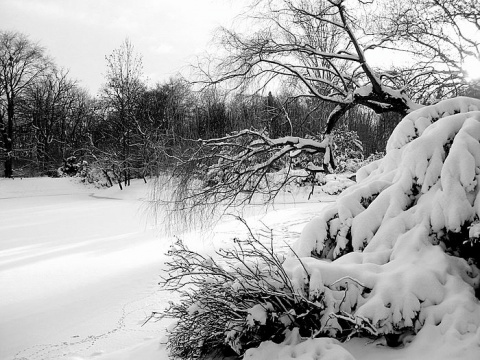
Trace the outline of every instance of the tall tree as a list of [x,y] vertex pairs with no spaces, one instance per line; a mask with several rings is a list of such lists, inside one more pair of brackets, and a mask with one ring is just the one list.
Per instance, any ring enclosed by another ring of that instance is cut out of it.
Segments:
[[252,17],[261,23],[259,30],[248,34],[228,29],[222,29],[220,35],[220,45],[224,50],[220,58],[215,59],[215,73],[210,73],[206,80],[208,84],[230,81],[240,84],[256,83],[265,86],[271,82],[290,83],[297,96],[312,97],[338,105],[330,114],[327,131],[331,131],[336,122],[353,106],[364,105],[379,113],[394,111],[404,114],[418,107],[405,92],[390,85],[367,61],[365,52],[378,45],[379,40],[363,36],[363,28],[359,16],[355,17],[358,11],[358,2],[354,1],[356,8],[350,6],[352,2],[344,0],[301,1],[295,0],[262,0],[253,2]]
[[24,100],[22,106],[22,114],[31,125],[33,145],[31,146],[36,150],[33,155],[39,167],[42,171],[51,170],[49,165],[54,167],[58,165],[66,155],[67,141],[67,134],[69,131],[72,114],[76,112],[75,108],[78,104],[75,102],[79,90],[75,82],[68,78],[68,71],[54,68],[31,86],[27,90],[24,95]]
[[132,146],[134,146],[132,139],[134,132],[138,130],[138,124],[136,116],[137,112],[136,110],[140,102],[142,93],[145,89],[143,78],[143,69],[141,56],[135,53],[134,48],[130,41],[126,39],[119,48],[114,50],[110,55],[106,57],[107,64],[106,83],[102,90],[102,94],[110,116],[110,120],[115,122],[118,127],[118,135],[120,139],[119,150],[121,155],[119,164],[121,168],[121,173],[126,184],[129,184],[133,165],[131,155]]
[[16,118],[16,106],[20,97],[26,90],[31,85],[49,68],[50,62],[45,55],[43,48],[29,40],[28,37],[20,33],[0,31],[0,132],[2,136],[3,150],[5,152],[4,171],[5,177],[13,177],[13,168],[15,137],[14,129]]
[[[435,98],[455,94],[467,83],[462,64],[467,57],[480,57],[478,2],[467,0],[431,0],[394,2],[387,0],[368,2],[352,0],[253,0],[251,8],[246,14],[249,27],[249,32],[222,28],[219,34],[219,55],[200,65],[201,73],[209,75],[203,78],[207,84],[232,83],[236,86],[246,85],[264,88],[273,82],[282,84],[289,83],[297,96],[313,97],[338,105],[330,114],[327,132],[331,131],[338,119],[354,106],[363,105],[379,113],[394,111],[403,115],[419,107],[415,102],[425,103]],[[397,69],[376,69],[367,60],[368,54],[380,48],[387,49],[391,56],[402,53],[412,60],[407,68]]]

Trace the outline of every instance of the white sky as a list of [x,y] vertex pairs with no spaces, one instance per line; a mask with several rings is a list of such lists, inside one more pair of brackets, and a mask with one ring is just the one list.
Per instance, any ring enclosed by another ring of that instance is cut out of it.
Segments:
[[231,26],[233,19],[241,10],[242,1],[226,0],[0,0],[0,30],[18,31],[29,36],[32,41],[38,41],[59,67],[69,68],[71,78],[79,80],[81,86],[96,94],[103,83],[106,66],[105,56],[110,54],[128,37],[136,50],[143,58],[144,73],[152,84],[166,80],[180,71],[195,60],[195,55],[203,52],[211,39],[216,28],[221,25]]

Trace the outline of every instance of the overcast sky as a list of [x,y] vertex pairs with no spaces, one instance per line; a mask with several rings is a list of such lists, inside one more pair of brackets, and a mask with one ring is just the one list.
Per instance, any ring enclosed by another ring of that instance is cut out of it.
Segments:
[[143,56],[144,72],[152,84],[158,81],[164,81],[186,67],[200,53],[204,50],[211,39],[216,28],[221,25],[230,26],[235,15],[241,10],[240,1],[226,0],[0,0],[0,30],[10,30],[22,32],[45,47],[46,51],[55,61],[58,66],[70,69],[70,76],[80,81],[81,85],[89,90],[92,94],[96,94],[104,80],[106,69],[105,56],[112,53],[128,36],[136,51]]

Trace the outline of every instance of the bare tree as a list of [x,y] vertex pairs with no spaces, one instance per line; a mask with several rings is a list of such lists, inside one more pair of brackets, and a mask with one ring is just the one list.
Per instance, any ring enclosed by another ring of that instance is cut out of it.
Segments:
[[[394,111],[404,114],[419,106],[411,101],[404,90],[397,90],[385,85],[382,79],[366,61],[364,48],[357,34],[362,32],[343,1],[326,0],[318,1],[274,0],[259,0],[252,3],[249,31],[245,34],[228,29],[221,29],[218,39],[221,50],[220,56],[198,65],[202,76],[200,82],[207,86],[228,83],[235,88],[266,89],[269,84],[288,86],[292,96],[310,98],[335,105],[327,119],[327,135],[331,132],[338,120],[356,105],[364,105],[379,113]],[[271,134],[260,129],[250,129],[216,139],[200,141],[198,151],[180,155],[176,174],[184,179],[183,186],[178,186],[174,203],[183,209],[187,199],[191,206],[226,203],[230,205],[251,200],[254,192],[269,193],[266,200],[271,200],[282,187],[298,175],[286,170],[283,180],[274,185],[270,179],[271,173],[285,166],[302,153],[323,155],[323,160],[307,167],[312,174],[335,166],[330,135],[318,140],[306,139],[293,135],[275,140]],[[280,104],[279,109],[287,122],[291,122],[285,105]],[[198,178],[203,179],[208,186],[198,188]],[[206,171],[191,171],[199,166],[206,166]],[[212,173],[217,177],[213,185],[211,177]]]
[[419,106],[411,101],[405,90],[390,87],[374,69],[367,62],[364,52],[376,46],[379,40],[366,37],[356,9],[348,8],[346,1],[328,0],[317,1],[275,0],[255,1],[254,8],[254,20],[261,23],[261,29],[253,34],[245,34],[222,28],[220,36],[220,46],[225,49],[226,55],[216,60],[216,74],[203,69],[203,73],[208,75],[205,83],[212,84],[228,81],[233,81],[238,85],[250,84],[254,81],[264,86],[274,81],[287,82],[296,87],[296,95],[316,98],[338,105],[330,114],[326,132],[330,132],[336,123],[348,110],[357,105],[364,105],[378,113],[394,111],[404,114]]
[[[461,87],[465,80],[460,71],[452,71],[454,63],[460,70],[462,56],[478,54],[478,46],[476,40],[460,30],[460,18],[478,26],[477,5],[463,0],[456,6],[453,0],[422,0],[413,13],[405,6],[389,1],[367,2],[356,0],[253,0],[248,13],[247,22],[248,31],[221,29],[218,35],[218,56],[207,58],[197,66],[201,74],[199,82],[207,87],[226,84],[232,88],[253,91],[287,85],[293,97],[313,98],[335,106],[328,116],[324,139],[306,144],[306,140],[293,135],[287,138],[275,139],[264,131],[247,130],[216,139],[199,141],[199,149],[178,156],[179,167],[175,170],[182,178],[183,185],[178,187],[174,203],[178,205],[177,209],[184,210],[186,201],[193,207],[224,202],[229,205],[244,197],[246,188],[249,193],[262,191],[262,186],[268,186],[267,175],[277,169],[278,164],[286,164],[300,153],[324,154],[323,166],[310,166],[308,170],[320,171],[335,165],[330,134],[337,123],[348,111],[360,105],[380,114],[394,112],[403,115],[421,107],[416,101],[427,103],[433,97],[446,95]],[[379,48],[404,52],[416,60],[411,69],[376,69],[367,62],[366,53]],[[442,25],[449,26],[448,37],[442,37]],[[408,91],[422,95],[413,101]],[[210,178],[211,174],[220,174],[214,184]],[[430,16],[427,10],[431,5],[437,10]],[[283,185],[292,177],[287,170]],[[288,111],[283,107],[285,119],[289,118]],[[199,179],[203,181],[203,186],[198,187]],[[462,45],[456,48],[458,38]]]
[[0,132],[2,136],[3,145],[3,149],[5,153],[4,170],[5,177],[13,177],[14,142],[15,134],[14,127],[16,119],[16,108],[19,98],[29,86],[33,84],[49,67],[50,63],[44,54],[43,48],[29,40],[27,36],[14,32],[7,32],[1,31],[0,36]]
[[[331,113],[326,132],[330,132],[338,120],[349,109],[357,105],[367,106],[378,114],[392,111],[404,115],[419,106],[415,102],[424,104],[436,99],[457,94],[468,84],[467,77],[462,65],[467,57],[480,58],[479,21],[480,6],[477,1],[463,0],[409,0],[400,2],[385,0],[370,1],[342,0],[301,1],[297,0],[254,0],[246,16],[249,26],[249,32],[221,29],[217,40],[222,54],[199,65],[205,85],[229,82],[236,86],[252,86],[264,88],[273,83],[287,83],[296,88],[296,95],[316,98],[338,105]],[[411,59],[410,64],[392,69],[375,69],[367,62],[366,53],[376,57],[374,50],[386,49],[392,57],[400,53]]]
[[129,186],[132,168],[131,149],[134,144],[132,137],[133,132],[138,130],[136,115],[136,109],[141,99],[141,95],[144,90],[142,61],[141,57],[134,52],[134,48],[130,41],[126,39],[119,48],[113,51],[112,54],[106,57],[107,65],[106,83],[102,91],[104,100],[112,121],[115,121],[118,126],[118,134],[120,137],[119,151],[122,157],[118,161],[125,184]]
[[20,107],[21,115],[30,127],[32,154],[42,172],[49,170],[58,166],[62,159],[67,157],[66,150],[68,146],[67,132],[70,132],[70,121],[72,116],[76,111],[76,106],[79,105],[76,101],[80,91],[77,86],[75,81],[68,78],[68,70],[53,68],[26,90]]

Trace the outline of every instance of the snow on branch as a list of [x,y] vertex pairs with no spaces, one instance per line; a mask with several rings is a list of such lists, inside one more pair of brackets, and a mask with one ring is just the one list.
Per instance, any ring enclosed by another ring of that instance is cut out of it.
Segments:
[[264,203],[270,202],[284,186],[301,176],[308,176],[291,172],[290,167],[291,160],[302,154],[323,157],[323,167],[309,167],[305,170],[312,172],[327,171],[329,166],[335,169],[335,162],[332,153],[332,141],[330,136],[325,137],[322,141],[291,136],[274,139],[270,138],[265,132],[247,129],[219,138],[194,141],[186,153],[176,156],[177,164],[172,175],[175,182],[175,189],[171,199],[165,199],[172,213],[185,213],[195,209],[203,209],[215,207],[229,207],[246,204],[254,200]]

